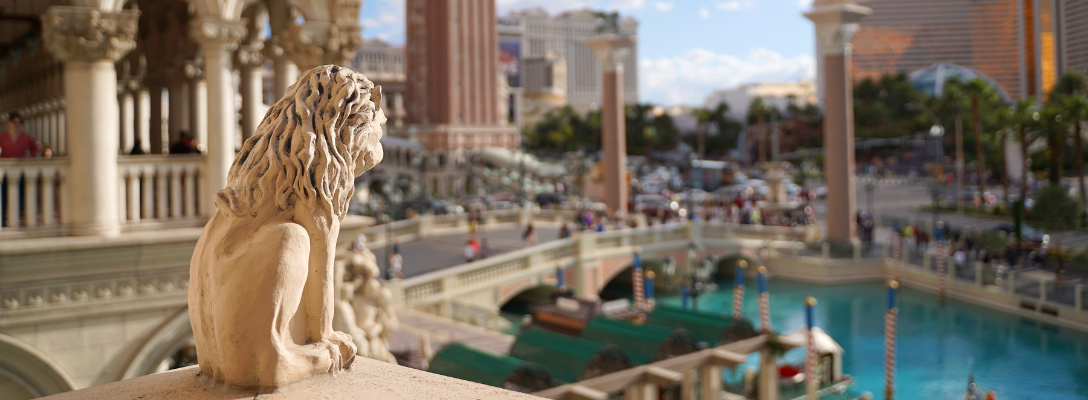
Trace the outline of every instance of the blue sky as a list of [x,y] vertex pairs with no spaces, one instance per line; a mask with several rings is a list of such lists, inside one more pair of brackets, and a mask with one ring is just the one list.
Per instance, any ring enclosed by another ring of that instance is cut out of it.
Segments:
[[[810,0],[497,0],[499,15],[526,8],[541,7],[553,13],[585,7],[618,11],[639,20],[639,49],[640,99],[645,102],[668,105],[700,105],[713,90],[731,88],[744,83],[761,82],[788,82],[815,77],[813,25],[800,14],[811,6]],[[394,44],[404,44],[404,0],[369,0],[364,2],[360,20],[365,38],[380,38]]]

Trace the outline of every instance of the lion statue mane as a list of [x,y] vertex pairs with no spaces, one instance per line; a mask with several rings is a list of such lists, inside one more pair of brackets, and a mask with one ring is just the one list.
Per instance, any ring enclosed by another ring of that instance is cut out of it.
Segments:
[[342,67],[327,65],[306,71],[269,110],[252,137],[245,142],[229,170],[227,187],[214,194],[215,211],[198,240],[191,262],[188,302],[201,376],[215,384],[241,388],[275,388],[312,376],[349,368],[357,351],[350,335],[333,330],[334,287],[333,264],[339,227],[354,192],[353,179],[382,160],[380,140],[385,116],[381,109],[381,90],[364,76]]

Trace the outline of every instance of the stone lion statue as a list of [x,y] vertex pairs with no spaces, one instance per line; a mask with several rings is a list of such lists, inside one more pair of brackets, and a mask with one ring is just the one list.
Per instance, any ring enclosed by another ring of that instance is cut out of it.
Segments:
[[334,286],[333,261],[340,225],[354,191],[353,179],[382,161],[381,126],[387,120],[380,106],[382,91],[364,76],[342,67],[327,65],[308,70],[267,113],[252,137],[245,142],[229,170],[227,187],[214,194],[215,211],[198,240],[191,263],[188,303],[201,374],[217,383],[240,388],[265,388],[282,386],[313,375],[334,372],[350,366],[357,351],[350,335],[333,330]]
[[338,262],[337,269],[339,290],[333,324],[334,328],[350,334],[357,347],[357,355],[368,358],[392,363],[396,363],[395,357],[388,350],[389,339],[400,324],[392,305],[392,291],[382,286],[380,279],[380,270],[375,255],[364,247],[355,251],[348,259]]

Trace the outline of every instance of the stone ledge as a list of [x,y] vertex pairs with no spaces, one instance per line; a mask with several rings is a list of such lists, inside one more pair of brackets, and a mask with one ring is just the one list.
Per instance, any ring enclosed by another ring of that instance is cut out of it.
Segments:
[[540,399],[534,396],[452,378],[363,358],[357,358],[351,369],[336,375],[334,380],[327,377],[317,377],[294,384],[270,394],[258,394],[256,390],[251,392],[237,391],[228,392],[209,389],[197,379],[198,367],[194,366],[45,397],[52,400],[111,399],[115,400],[158,399],[181,399],[218,400],[247,398],[265,400],[300,399],[356,399],[360,398],[389,400],[411,399],[442,400],[495,399],[499,400]]

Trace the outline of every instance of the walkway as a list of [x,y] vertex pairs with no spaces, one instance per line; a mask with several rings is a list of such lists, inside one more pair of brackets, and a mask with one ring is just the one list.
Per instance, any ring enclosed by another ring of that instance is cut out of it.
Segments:
[[[419,240],[400,244],[400,251],[404,260],[403,272],[406,277],[410,277],[465,263],[463,255],[463,249],[468,238],[467,232],[457,234],[429,237]],[[481,242],[486,239],[492,251],[492,256],[520,249],[527,246],[522,238],[522,229],[509,229],[489,230],[485,227],[475,235]],[[558,225],[553,223],[542,223],[538,222],[533,224],[537,231],[538,243],[544,243],[558,239]],[[373,249],[381,264],[386,260],[386,248]]]
[[446,344],[455,341],[496,354],[507,354],[515,339],[513,336],[489,330],[411,309],[397,309],[397,315],[401,326],[394,335],[389,346],[391,351],[396,352],[420,349],[421,344],[420,337],[425,331],[430,338],[432,350],[436,351]]

